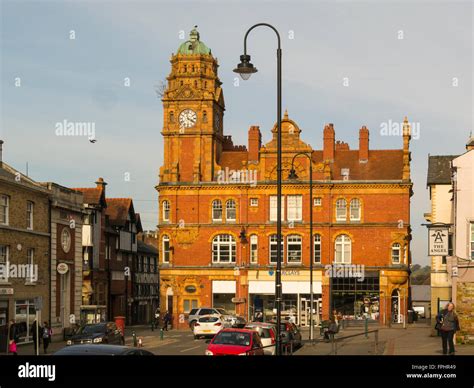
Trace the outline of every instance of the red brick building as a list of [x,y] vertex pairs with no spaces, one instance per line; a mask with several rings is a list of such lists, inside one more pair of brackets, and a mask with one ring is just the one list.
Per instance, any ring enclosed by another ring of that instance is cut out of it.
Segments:
[[[161,310],[171,310],[177,326],[186,326],[185,317],[193,307],[223,307],[252,319],[255,313],[262,312],[265,320],[272,318],[274,303],[276,252],[276,125],[271,129],[272,139],[264,145],[259,127],[253,125],[248,132],[248,146],[234,146],[230,136],[224,136],[223,121],[225,107],[222,88],[217,73],[218,63],[205,44],[200,41],[198,32],[193,30],[188,41],[182,44],[171,59],[172,68],[163,100],[164,113],[162,134],[164,138],[164,161],[159,174],[159,240]],[[405,118],[402,149],[370,150],[369,145],[369,130],[363,126],[359,131],[359,149],[352,150],[347,143],[336,141],[334,125],[326,125],[323,132],[323,150],[315,150],[302,140],[300,127],[285,113],[282,124],[283,162],[283,304],[283,315],[293,315],[298,324],[308,325],[310,244],[315,244],[314,286],[317,320],[326,318],[334,307],[350,319],[366,317],[386,323],[393,321],[400,322],[407,310],[410,255],[410,199],[412,192],[410,173],[410,126]],[[309,158],[299,156],[294,160],[298,180],[287,179],[293,156],[299,153],[310,154],[313,172],[313,198],[309,198]],[[313,212],[314,241],[309,238],[309,212]],[[335,272],[332,263],[339,266]]]

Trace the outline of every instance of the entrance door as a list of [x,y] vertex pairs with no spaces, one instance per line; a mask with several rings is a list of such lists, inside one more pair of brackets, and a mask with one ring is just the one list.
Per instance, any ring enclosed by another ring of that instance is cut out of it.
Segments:
[[[300,320],[299,324],[303,327],[309,327],[311,318],[311,306],[310,308],[311,303],[310,298],[302,297],[300,305],[301,306],[300,311]],[[315,326],[319,324],[320,311],[321,305],[321,300],[319,299],[313,298],[313,325]]]
[[400,291],[397,289],[392,292],[391,305],[391,310],[392,322],[395,323],[400,323],[402,322],[402,318],[400,312]]
[[6,353],[8,348],[8,323],[9,319],[8,314],[8,301],[0,301],[0,353]]

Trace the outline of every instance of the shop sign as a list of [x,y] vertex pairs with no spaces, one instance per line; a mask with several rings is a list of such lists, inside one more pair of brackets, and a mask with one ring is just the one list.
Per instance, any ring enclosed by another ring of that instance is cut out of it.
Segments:
[[68,269],[68,264],[64,263],[59,263],[57,266],[57,272],[61,275],[63,275],[67,273],[69,268]]
[[235,297],[231,299],[232,303],[237,304],[241,304],[246,302],[246,298],[239,298]]
[[14,289],[12,288],[0,288],[0,295],[13,295],[14,293]]
[[446,227],[432,227],[428,229],[429,237],[429,256],[447,256],[449,251],[449,229]]

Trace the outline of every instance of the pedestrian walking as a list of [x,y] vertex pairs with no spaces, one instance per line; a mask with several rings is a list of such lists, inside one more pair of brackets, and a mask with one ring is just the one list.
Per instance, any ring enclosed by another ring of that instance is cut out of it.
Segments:
[[8,352],[14,355],[17,355],[17,343],[19,340],[19,330],[17,325],[14,320],[11,320],[9,324],[9,335]]
[[42,330],[42,336],[43,344],[44,354],[47,354],[47,349],[51,341],[52,334],[52,330],[46,321],[45,320],[44,325]]
[[168,331],[168,325],[170,324],[171,320],[171,315],[168,310],[167,310],[164,316],[163,321],[163,330]]
[[9,346],[8,350],[10,354],[15,355],[17,355],[17,345],[15,341],[14,340],[10,340]]
[[437,322],[435,328],[440,331],[442,340],[442,346],[443,354],[447,355],[449,349],[449,355],[454,355],[455,353],[454,338],[455,332],[460,330],[459,321],[458,317],[456,313],[454,304],[451,302],[446,305],[446,307],[440,313],[437,317]]

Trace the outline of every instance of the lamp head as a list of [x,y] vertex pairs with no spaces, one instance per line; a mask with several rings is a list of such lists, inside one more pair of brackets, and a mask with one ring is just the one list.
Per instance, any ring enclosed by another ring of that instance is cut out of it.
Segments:
[[293,180],[294,180],[298,179],[298,174],[297,176],[296,172],[294,168],[292,168],[289,173],[288,179]]
[[257,72],[257,70],[251,62],[250,64],[250,59],[251,59],[250,55],[241,55],[240,58],[241,61],[233,71],[236,73],[240,74],[243,80],[248,80],[252,74]]

